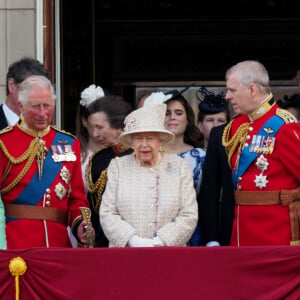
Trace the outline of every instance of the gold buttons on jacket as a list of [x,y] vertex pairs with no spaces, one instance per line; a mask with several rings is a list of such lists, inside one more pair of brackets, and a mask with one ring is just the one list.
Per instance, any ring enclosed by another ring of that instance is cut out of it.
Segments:
[[48,199],[45,203],[48,208],[51,204],[51,203]]
[[241,181],[242,179],[242,177],[238,177],[238,181]]

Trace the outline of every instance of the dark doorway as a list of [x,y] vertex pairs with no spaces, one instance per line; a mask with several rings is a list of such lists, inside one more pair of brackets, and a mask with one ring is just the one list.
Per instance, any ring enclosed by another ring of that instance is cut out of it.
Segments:
[[81,91],[91,83],[95,83],[113,92],[122,94],[126,100],[133,103],[136,84],[138,83],[167,82],[223,81],[226,69],[238,61],[249,59],[260,60],[269,70],[271,80],[292,80],[300,68],[300,18],[298,17],[299,5],[297,0],[250,0],[212,1],[181,1],[169,0],[161,1],[139,0],[115,1],[74,0],[72,1],[61,1],[62,39],[62,62],[63,128],[74,133],[75,129],[75,116]]

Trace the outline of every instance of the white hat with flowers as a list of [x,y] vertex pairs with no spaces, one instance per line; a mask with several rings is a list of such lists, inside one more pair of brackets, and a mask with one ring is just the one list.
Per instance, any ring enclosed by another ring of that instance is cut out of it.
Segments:
[[[165,130],[164,123],[167,106],[164,102],[168,100],[165,98],[163,93],[152,93],[145,101],[144,106],[131,112],[125,119],[125,127],[123,133],[119,137],[120,142],[128,146],[131,146],[131,138],[132,134],[136,133],[151,132],[155,132],[159,133],[162,143],[165,144],[169,142],[174,139],[174,134],[166,129]],[[171,98],[167,94],[168,99]],[[165,99],[164,101],[161,100]]]

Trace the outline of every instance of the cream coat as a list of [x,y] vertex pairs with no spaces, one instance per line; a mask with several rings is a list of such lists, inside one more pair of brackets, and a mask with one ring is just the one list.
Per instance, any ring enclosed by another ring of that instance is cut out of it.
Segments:
[[196,226],[198,218],[198,210],[192,175],[188,162],[174,154],[164,154],[161,162],[157,167],[151,168],[141,167],[133,154],[118,158],[112,160],[108,168],[108,180],[100,208],[100,222],[105,234],[110,242],[110,247],[122,247],[126,246],[130,238],[134,235],[145,238],[152,238],[157,235],[169,246],[185,246],[192,234]]

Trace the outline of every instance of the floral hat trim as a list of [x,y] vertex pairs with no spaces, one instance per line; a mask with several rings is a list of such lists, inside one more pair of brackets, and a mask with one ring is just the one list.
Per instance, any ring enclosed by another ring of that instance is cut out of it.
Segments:
[[92,84],[81,92],[81,96],[80,105],[86,107],[86,108],[93,102],[97,99],[102,97],[104,96],[104,92],[102,88],[99,86],[95,87],[97,86],[94,84]]

